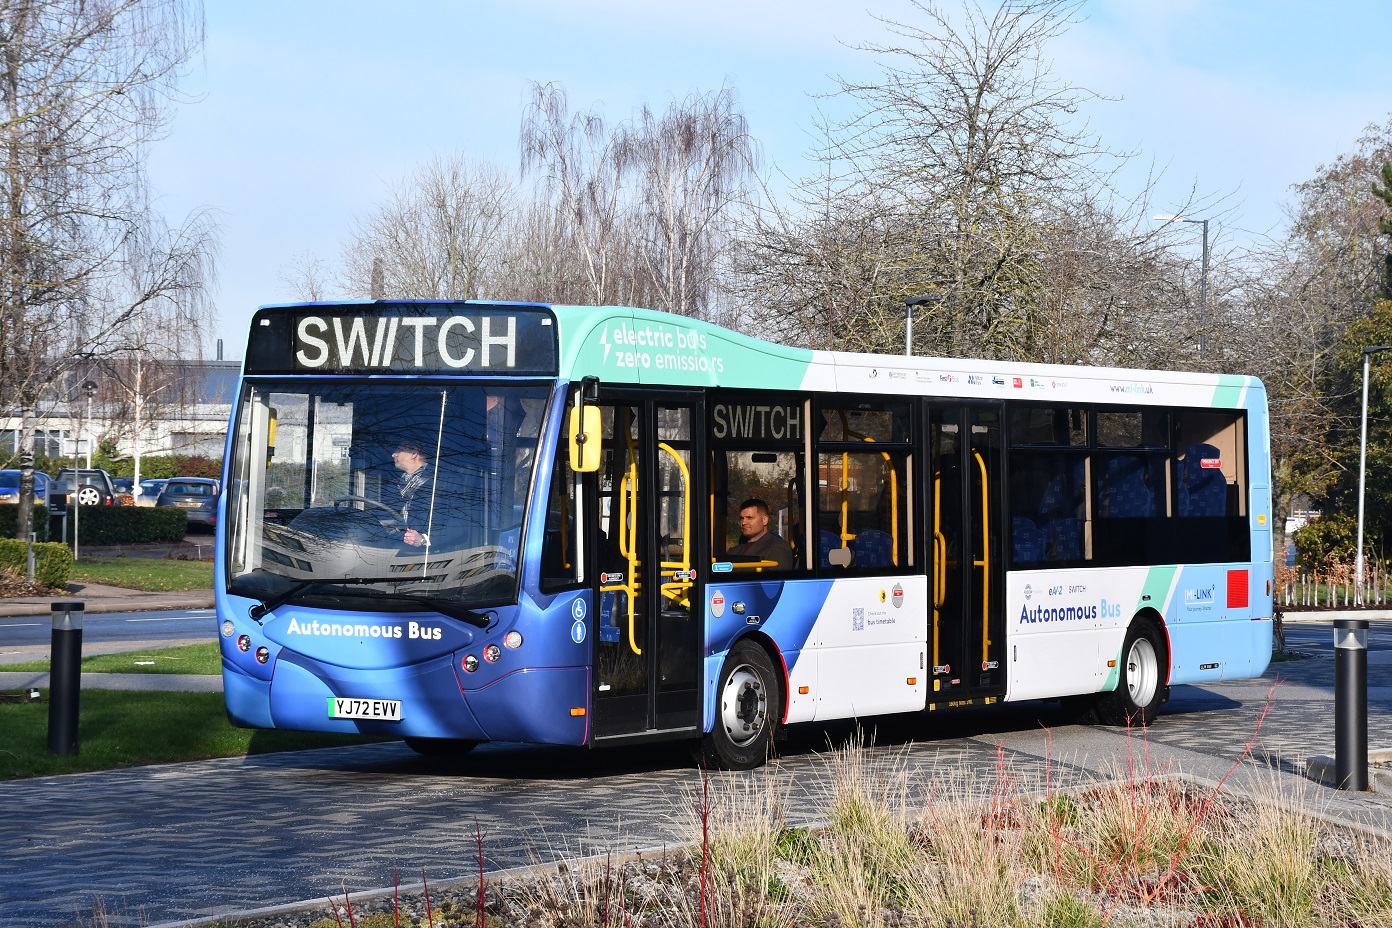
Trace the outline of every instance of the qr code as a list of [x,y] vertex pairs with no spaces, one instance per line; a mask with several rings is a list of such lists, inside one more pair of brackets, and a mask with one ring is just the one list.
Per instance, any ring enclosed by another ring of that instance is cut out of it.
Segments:
[[853,631],[862,631],[865,626],[865,612],[864,608],[853,608],[852,612],[853,618]]

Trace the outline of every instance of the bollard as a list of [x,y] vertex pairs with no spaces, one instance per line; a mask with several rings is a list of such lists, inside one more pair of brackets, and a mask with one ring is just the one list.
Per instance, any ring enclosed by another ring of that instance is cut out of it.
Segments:
[[1339,789],[1362,791],[1368,790],[1367,709],[1367,620],[1343,619],[1334,621],[1336,744],[1336,785]]
[[65,755],[78,754],[78,735],[82,629],[85,606],[84,602],[53,602],[51,606],[52,631],[51,636],[50,693],[48,732],[48,749],[50,754]]

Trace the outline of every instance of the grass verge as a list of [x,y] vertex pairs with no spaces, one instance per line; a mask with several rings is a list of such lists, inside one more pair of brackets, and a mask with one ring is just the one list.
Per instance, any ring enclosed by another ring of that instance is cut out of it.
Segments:
[[74,564],[72,578],[75,582],[100,584],[153,592],[174,592],[211,590],[213,585],[213,563],[204,561],[135,557],[84,557]]
[[96,690],[83,690],[80,698],[79,755],[54,757],[47,752],[48,708],[46,690],[43,703],[0,703],[0,780],[179,761],[366,743],[387,739],[286,731],[257,731],[235,728],[227,721],[222,693],[180,693]]
[[[217,641],[190,645],[156,649],[149,649],[83,657],[81,670],[85,673],[139,673],[216,675],[221,673],[220,649]],[[15,664],[0,664],[0,670],[9,671],[47,673],[50,668],[49,658]]]

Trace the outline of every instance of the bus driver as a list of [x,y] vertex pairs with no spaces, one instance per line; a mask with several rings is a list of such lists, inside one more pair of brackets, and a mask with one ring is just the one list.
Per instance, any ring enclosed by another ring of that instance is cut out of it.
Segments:
[[[392,454],[393,465],[403,472],[398,487],[402,523],[406,526],[403,540],[408,545],[418,547],[429,543],[429,535],[412,526],[412,512],[413,506],[418,514],[429,510],[429,492],[422,494],[429,480],[428,459],[422,447],[412,441],[402,440]],[[420,501],[416,500],[417,495],[421,496]],[[422,519],[418,518],[418,522],[424,524]]]

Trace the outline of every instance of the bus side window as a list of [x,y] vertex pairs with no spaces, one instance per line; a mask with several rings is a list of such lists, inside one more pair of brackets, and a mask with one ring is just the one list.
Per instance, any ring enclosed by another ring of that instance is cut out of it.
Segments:
[[540,586],[543,591],[550,592],[573,585],[581,579],[577,555],[577,476],[570,466],[568,442],[559,441],[554,461],[546,511],[541,563]]

